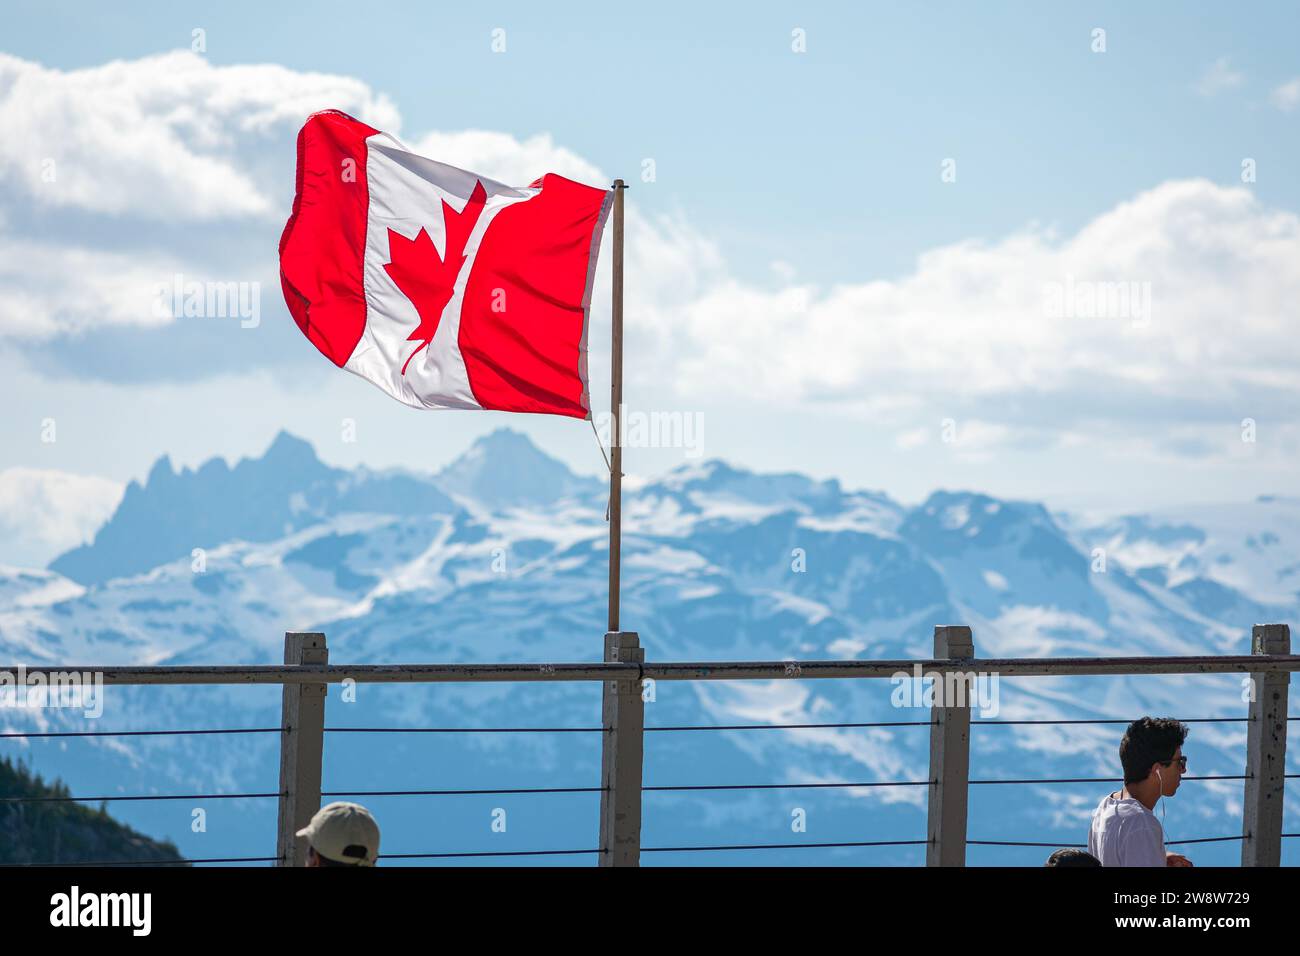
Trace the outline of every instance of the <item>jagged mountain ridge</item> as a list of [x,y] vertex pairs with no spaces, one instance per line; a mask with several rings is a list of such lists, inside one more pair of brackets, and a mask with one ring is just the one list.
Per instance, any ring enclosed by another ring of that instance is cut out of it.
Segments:
[[[971,623],[979,656],[1244,651],[1251,622],[1295,619],[1296,598],[1284,588],[1300,536],[1287,533],[1299,508],[1282,498],[1237,506],[1197,539],[1172,518],[1135,517],[1123,525],[1071,523],[1037,505],[964,492],[937,492],[917,508],[797,475],[761,475],[712,461],[689,464],[628,494],[625,516],[624,621],[639,631],[650,659],[926,657],[934,623]],[[598,658],[604,621],[606,537],[603,489],[556,472],[529,503],[499,486],[476,502],[472,484],[440,488],[431,477],[402,476],[443,496],[428,508],[362,506],[338,489],[357,479],[302,459],[295,472],[315,496],[300,525],[267,540],[231,539],[208,550],[206,569],[195,574],[188,552],[139,574],[81,586],[48,571],[7,574],[0,618],[0,652],[9,659],[90,663],[266,663],[279,659],[283,630],[324,629],[334,662],[591,660]],[[924,737],[885,730],[652,735],[646,777],[660,782],[908,778],[925,762]],[[520,773],[562,786],[596,773],[599,749],[537,739],[419,744],[400,735],[371,741],[340,734],[328,742],[340,786],[427,785],[429,769],[459,785],[518,785]],[[590,724],[600,713],[589,688],[570,685],[367,688],[355,706],[331,698],[329,721],[375,725]],[[662,686],[646,720],[660,725],[900,719],[882,683],[821,681]],[[1153,711],[1184,716],[1240,715],[1240,687],[1230,678],[1005,681],[1001,717],[1100,717]],[[246,748],[237,762],[219,740],[158,739],[130,743],[128,759],[100,749],[69,773],[107,775],[128,791],[160,760],[172,788],[264,787],[275,768],[271,743]],[[972,745],[989,775],[1075,776],[1113,772],[1115,729],[982,729]],[[274,721],[278,695],[250,689],[111,689],[113,725],[143,728],[208,721]],[[782,792],[771,806],[728,797],[655,797],[646,825],[669,843],[716,841],[745,825],[780,841]],[[824,833],[862,826],[855,811],[867,806],[872,827],[917,829],[921,791],[881,789],[797,797],[818,810]],[[1011,832],[1025,819],[1066,839],[1090,809],[1089,796],[1047,787],[1024,789],[980,818],[981,833]],[[1184,801],[1183,837],[1229,826],[1240,787],[1207,785]],[[453,476],[519,471],[517,454],[542,455],[513,439],[482,442]],[[1244,737],[1233,725],[1198,725],[1199,761],[1231,774]],[[1275,550],[1277,569],[1254,591],[1233,566],[1232,522],[1252,529],[1238,547],[1257,566],[1260,546]],[[592,808],[548,807],[534,825],[583,836]],[[266,820],[249,811],[226,821],[231,834],[264,844]],[[141,822],[189,840],[161,810],[140,806]],[[398,826],[418,827],[419,809],[396,801],[385,813]],[[1195,559],[1155,548],[1172,540],[1212,550]],[[129,517],[148,530],[148,482]],[[467,805],[448,817],[472,828],[478,811]],[[303,493],[302,487],[274,486],[265,498]],[[1095,571],[1095,548],[1109,548],[1105,571]],[[881,862],[916,862],[904,849]],[[37,722],[58,726],[65,715],[45,714]],[[1265,546],[1255,525],[1277,529]],[[70,759],[43,747],[58,768]]]
[[144,483],[130,482],[116,511],[91,542],[62,554],[50,564],[50,569],[82,584],[101,584],[115,577],[129,577],[191,553],[194,548],[210,548],[236,540],[266,542],[307,527],[332,514],[352,512],[402,514],[453,509],[452,501],[428,479],[399,473],[376,473],[361,469],[348,471],[323,465],[308,442],[281,431],[261,458],[240,460],[232,469],[220,458],[213,458],[197,469],[175,470],[167,455],[157,460]]

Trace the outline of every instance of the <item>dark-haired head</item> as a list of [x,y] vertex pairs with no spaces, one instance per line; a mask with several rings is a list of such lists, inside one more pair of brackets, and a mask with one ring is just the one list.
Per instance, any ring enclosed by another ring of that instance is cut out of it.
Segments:
[[1101,863],[1095,856],[1083,850],[1075,848],[1064,848],[1056,851],[1046,861],[1045,866],[1054,867],[1100,867]]
[[1172,718],[1141,717],[1129,725],[1120,744],[1119,754],[1126,785],[1146,781],[1156,769],[1155,764],[1170,768],[1189,732],[1188,726]]

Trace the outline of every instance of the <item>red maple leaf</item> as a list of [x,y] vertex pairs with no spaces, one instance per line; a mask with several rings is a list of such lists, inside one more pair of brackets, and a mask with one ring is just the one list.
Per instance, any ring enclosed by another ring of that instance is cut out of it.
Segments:
[[403,376],[412,358],[428,345],[436,333],[442,313],[452,296],[457,277],[466,260],[465,246],[484,208],[487,198],[485,189],[479,180],[462,212],[457,212],[443,199],[442,206],[446,237],[445,254],[440,257],[432,240],[423,227],[412,241],[392,229],[388,230],[391,261],[384,266],[385,271],[416,308],[421,320],[407,340],[421,343],[407,358],[402,368]]

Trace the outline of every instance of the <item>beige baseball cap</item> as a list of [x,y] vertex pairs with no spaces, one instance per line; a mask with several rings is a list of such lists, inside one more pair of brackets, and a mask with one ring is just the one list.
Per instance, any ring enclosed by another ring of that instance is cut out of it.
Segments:
[[364,806],[349,802],[334,802],[320,809],[313,817],[307,827],[297,831],[297,836],[306,838],[319,855],[333,861],[361,866],[374,866],[379,855],[380,831],[374,818]]

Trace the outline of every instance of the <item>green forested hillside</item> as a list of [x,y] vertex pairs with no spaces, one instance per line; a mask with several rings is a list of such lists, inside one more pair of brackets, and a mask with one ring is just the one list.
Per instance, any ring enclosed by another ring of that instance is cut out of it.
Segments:
[[98,809],[71,802],[12,802],[4,798],[65,797],[70,795],[66,786],[58,781],[47,783],[22,764],[3,758],[0,762],[0,864],[62,863],[148,861],[161,863],[181,859],[174,844],[153,840],[112,819],[103,805]]

